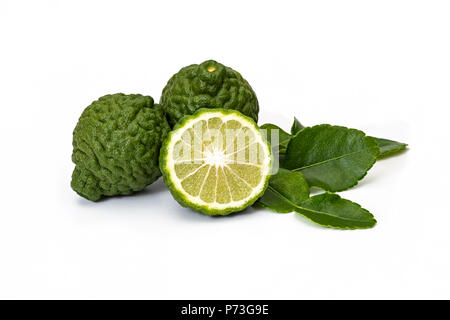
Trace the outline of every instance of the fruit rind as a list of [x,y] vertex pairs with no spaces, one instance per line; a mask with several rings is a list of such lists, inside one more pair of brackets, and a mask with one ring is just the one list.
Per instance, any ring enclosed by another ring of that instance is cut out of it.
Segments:
[[119,93],[101,97],[86,108],[80,117],[73,133],[73,147],[72,160],[76,166],[72,175],[71,188],[81,196],[92,201],[97,201],[103,196],[128,195],[141,190],[161,176],[158,164],[160,145],[170,129],[169,125],[165,117],[162,106],[155,104],[151,97],[138,94],[125,94]]
[[184,116],[194,114],[198,109],[205,108],[209,108],[214,109],[219,108],[236,110],[247,116],[251,117],[256,123],[258,119],[259,107],[257,98],[255,93],[248,82],[244,79],[240,73],[224,65],[213,60],[207,60],[200,64],[194,64],[184,67],[171,77],[164,88],[160,100],[160,104],[164,106],[167,117],[170,125],[173,126]]
[[192,115],[183,117],[175,126],[163,142],[161,148],[159,162],[164,181],[176,201],[180,203],[183,207],[187,207],[211,216],[223,215],[227,215],[231,213],[241,211],[253,204],[257,199],[261,197],[268,186],[272,164],[272,157],[270,145],[262,136],[261,141],[265,146],[268,157],[267,170],[259,189],[253,196],[241,204],[236,206],[231,206],[220,209],[212,207],[209,205],[204,205],[191,201],[187,195],[177,187],[173,179],[172,178],[173,171],[169,167],[168,163],[170,154],[169,150],[172,140],[178,129],[182,128],[190,122],[199,119],[203,115],[209,113],[216,113],[224,116],[231,115],[236,115],[242,119],[246,119],[256,132],[260,131],[254,120],[236,111],[221,108],[211,109],[202,108]]

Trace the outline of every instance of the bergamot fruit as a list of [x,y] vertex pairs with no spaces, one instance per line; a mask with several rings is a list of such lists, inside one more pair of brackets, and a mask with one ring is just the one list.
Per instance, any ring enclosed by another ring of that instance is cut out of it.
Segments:
[[256,201],[264,192],[267,187],[272,165],[271,149],[254,121],[236,111],[221,109],[201,109],[193,115],[185,117],[179,121],[163,143],[160,154],[160,168],[165,182],[174,197],[181,205],[195,209],[208,215],[226,215],[232,212],[241,211]]
[[160,102],[164,107],[171,127],[184,116],[193,114],[197,110],[201,108],[219,108],[236,110],[252,118],[256,123],[258,119],[259,104],[255,93],[247,81],[236,71],[217,62],[212,60],[208,60],[198,65],[195,64],[182,68],[179,72],[172,76],[163,90]]
[[155,104],[151,96],[116,94],[104,96],[95,101],[84,110],[73,132],[73,149],[72,160],[76,166],[72,175],[71,187],[81,196],[93,201],[97,201],[103,196],[126,195],[141,190],[161,176],[158,166],[158,160],[161,143],[170,129],[164,114],[162,106]]

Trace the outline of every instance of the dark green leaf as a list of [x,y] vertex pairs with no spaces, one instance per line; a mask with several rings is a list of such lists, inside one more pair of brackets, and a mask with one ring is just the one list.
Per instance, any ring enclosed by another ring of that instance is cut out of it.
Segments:
[[314,196],[303,202],[296,212],[303,215],[312,221],[323,226],[344,229],[350,229],[371,228],[376,224],[376,220],[370,212],[353,202],[342,198],[336,194],[326,193]]
[[309,198],[309,187],[303,175],[299,172],[294,172],[281,168],[277,174],[272,176],[267,189],[262,197],[257,201],[256,205],[265,207],[279,213],[296,212],[303,215],[314,222],[324,226],[343,229],[348,229],[369,228],[375,225],[376,221],[373,217],[367,210],[363,209],[357,204],[341,198],[335,194],[326,193]]
[[391,140],[379,138],[374,138],[377,142],[380,148],[380,153],[378,157],[379,158],[380,158],[391,155],[398,152],[403,150],[406,148],[407,144]]
[[270,179],[268,188],[263,195],[258,201],[259,204],[272,210],[281,213],[291,212],[296,210],[296,205],[309,198],[309,187],[303,175],[299,172],[293,172],[286,169],[280,168],[277,174],[273,175]]
[[362,131],[324,124],[305,128],[297,133],[290,141],[287,148],[283,166],[288,169],[302,172],[310,186],[316,186],[328,191],[332,192],[345,190],[357,184],[359,180],[363,178],[375,162],[380,151],[379,147],[375,139],[371,137],[367,137]]
[[[265,129],[267,133],[267,140],[272,144],[272,149],[276,151],[280,154],[285,154],[287,146],[291,138],[291,135],[276,125],[268,123],[261,126],[260,129]],[[291,127],[291,134],[294,135],[305,127],[298,121],[298,119],[294,117],[294,121]],[[274,141],[271,141],[273,134],[272,130],[278,130],[278,143],[274,143]]]
[[[272,149],[278,153],[284,153],[286,150],[287,145],[291,138],[291,136],[286,132],[279,127],[273,124],[268,123],[261,126],[260,129],[264,129],[266,130],[266,134],[267,140],[271,143]],[[274,130],[277,130],[278,134],[278,141],[276,140],[274,135],[276,131]],[[273,137],[274,141],[271,141]]]
[[304,128],[305,128],[299,121],[296,117],[294,117],[294,121],[291,128],[291,134],[294,135],[299,131],[303,129]]

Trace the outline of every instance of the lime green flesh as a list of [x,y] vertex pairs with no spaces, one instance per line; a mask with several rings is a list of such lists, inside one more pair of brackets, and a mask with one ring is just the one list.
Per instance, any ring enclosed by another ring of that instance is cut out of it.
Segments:
[[[181,137],[173,146],[172,161],[175,174],[180,183],[182,188],[189,196],[199,199],[207,204],[227,204],[231,202],[238,201],[251,197],[253,191],[267,175],[267,147],[261,139],[257,139],[254,128],[246,126],[237,121],[232,119],[224,122],[221,117],[217,116],[208,119],[200,120],[185,130]],[[214,136],[214,132],[221,132]]]

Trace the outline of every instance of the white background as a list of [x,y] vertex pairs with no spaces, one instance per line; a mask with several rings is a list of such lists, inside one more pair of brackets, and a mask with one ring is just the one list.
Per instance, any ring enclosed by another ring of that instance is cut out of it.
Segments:
[[[238,299],[363,298],[450,298],[449,120],[450,96],[450,5],[448,1],[287,1],[4,1],[0,1],[0,155],[0,298],[135,298]],[[212,58],[239,71],[250,82],[260,101],[260,124],[270,121],[289,129],[294,114],[306,125],[328,123],[357,128],[371,135],[409,142],[409,150],[401,155],[378,162],[359,186],[340,195],[359,203],[374,214],[379,223],[371,230],[343,231],[318,227],[296,214],[276,214],[266,210],[250,209],[243,213],[216,219],[179,207],[160,180],[135,196],[112,198],[94,204],[77,196],[70,188],[72,131],[82,110],[101,95],[118,92],[149,94],[157,101],[166,82],[180,67]]]

